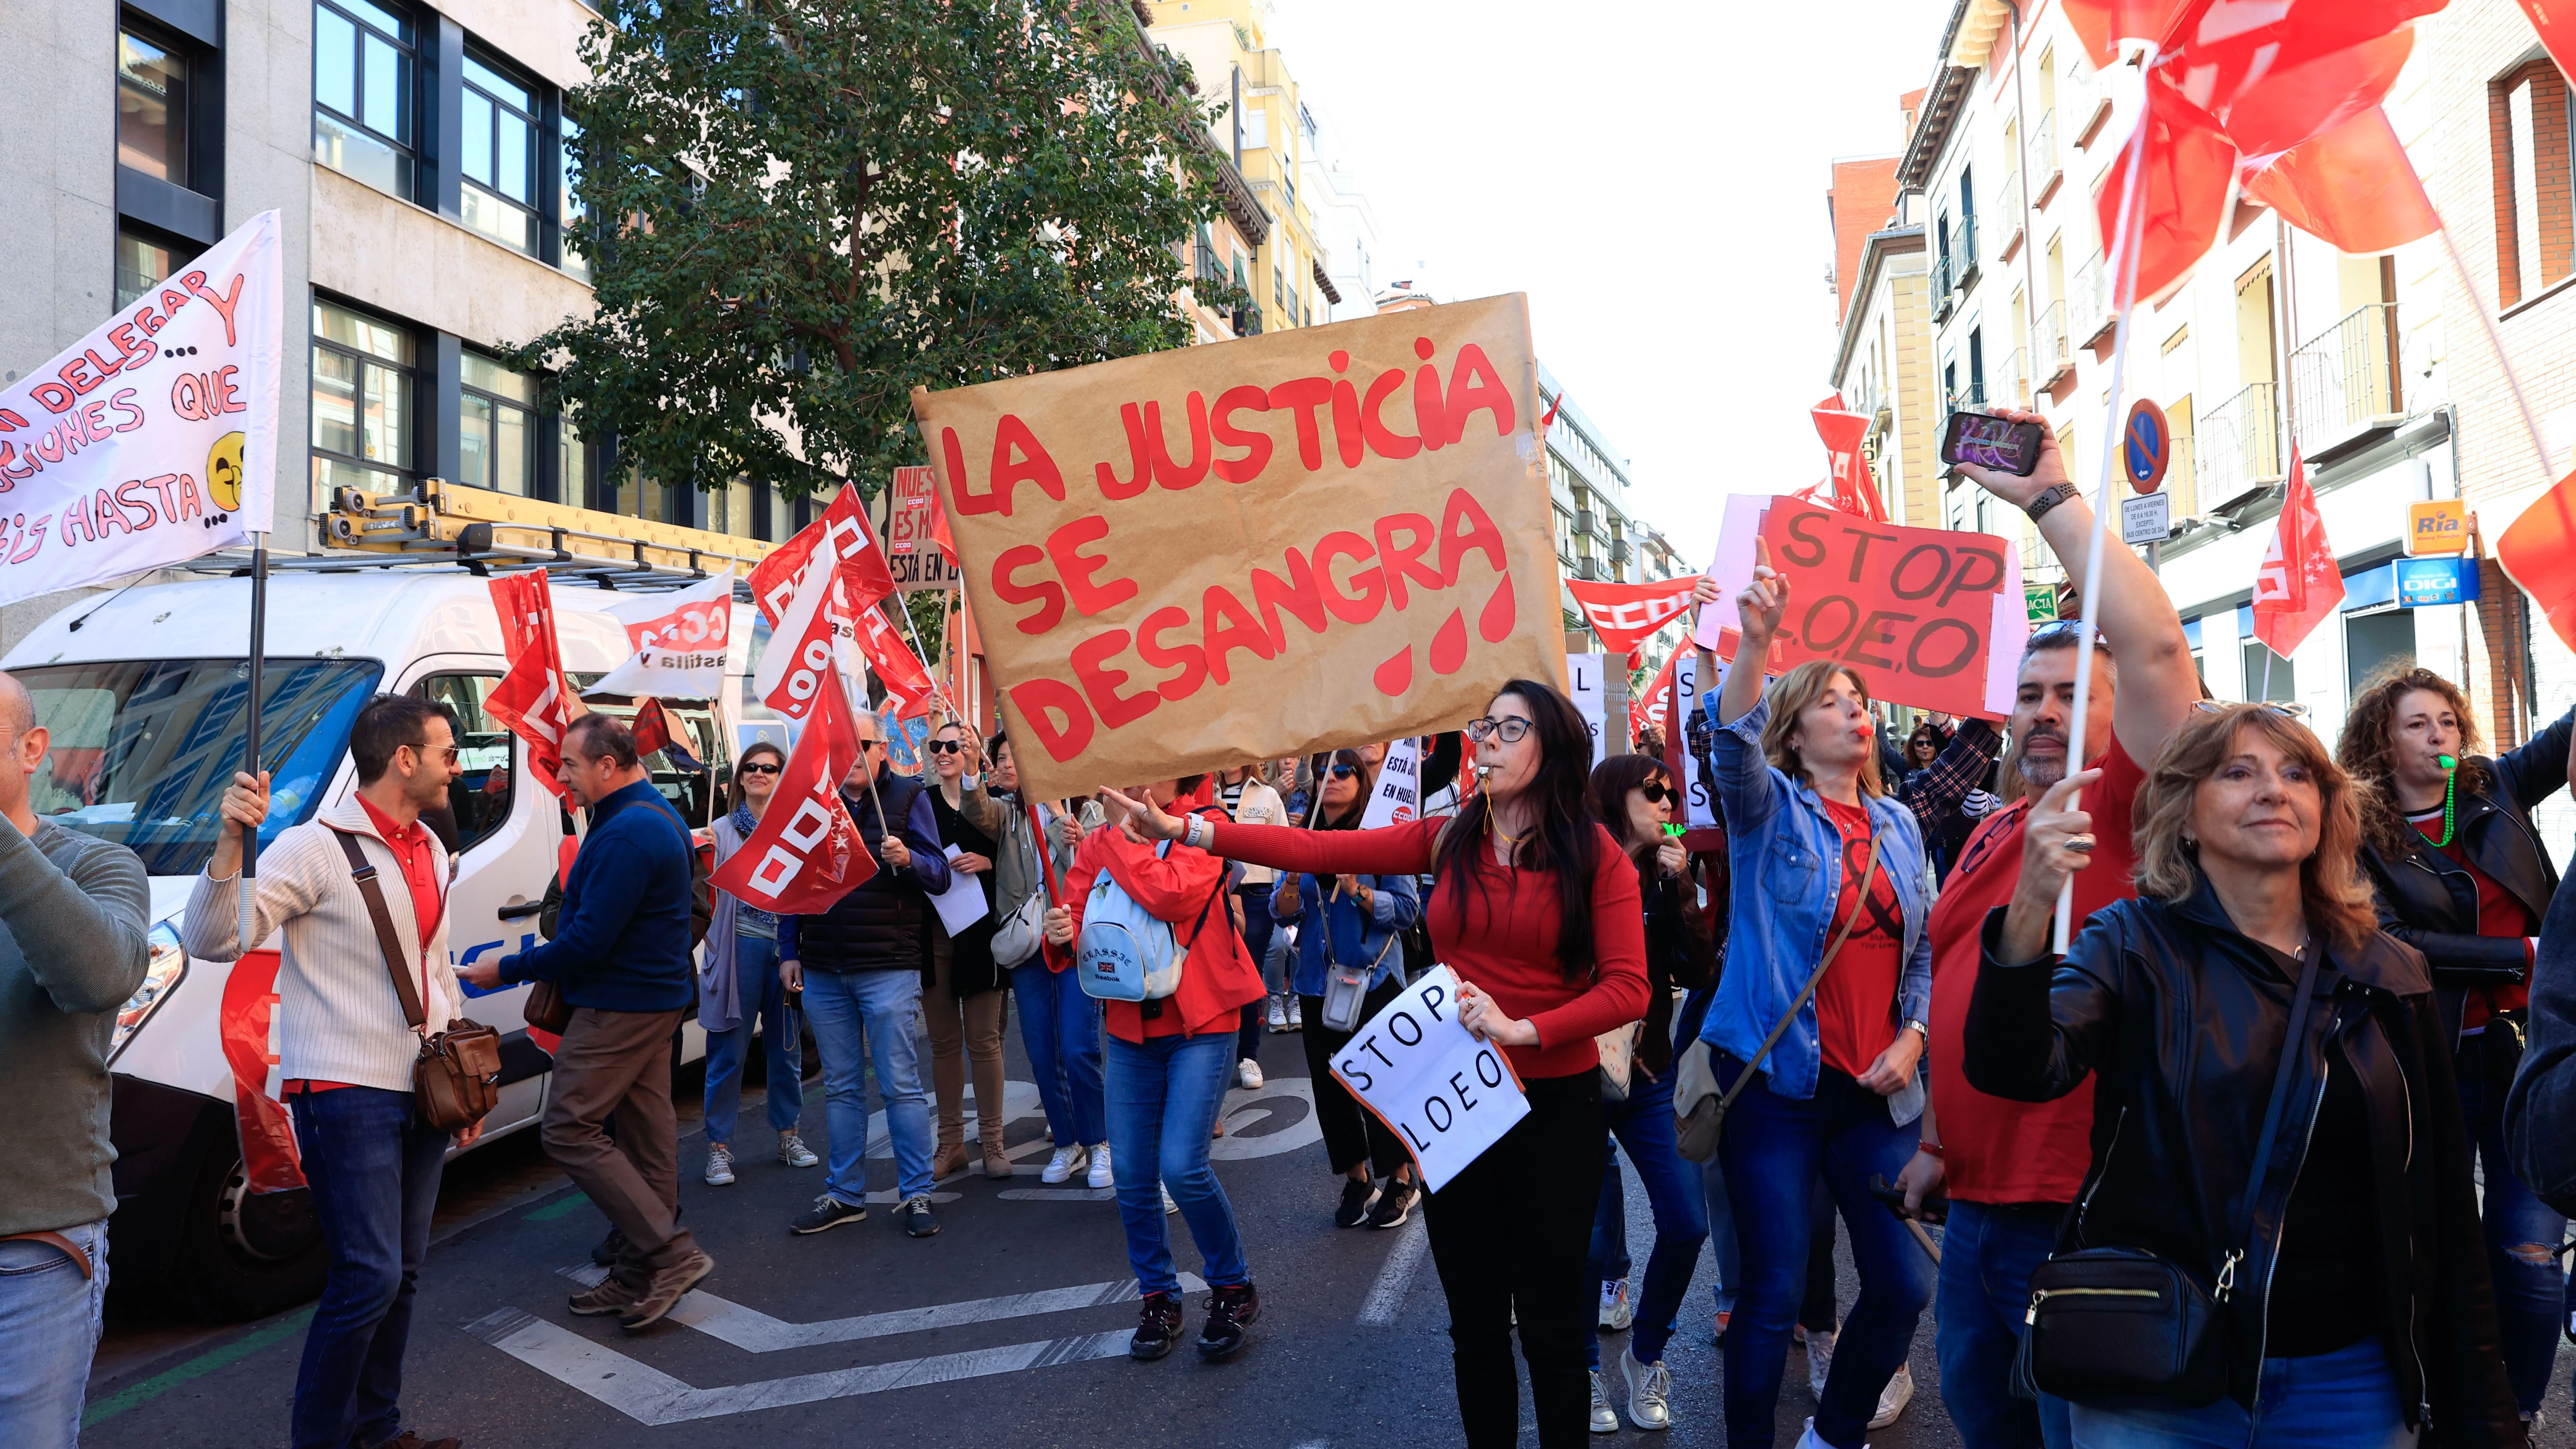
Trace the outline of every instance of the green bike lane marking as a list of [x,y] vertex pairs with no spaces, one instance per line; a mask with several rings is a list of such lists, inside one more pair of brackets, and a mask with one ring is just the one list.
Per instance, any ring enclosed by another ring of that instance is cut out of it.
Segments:
[[158,1397],[176,1387],[227,1366],[301,1331],[310,1321],[315,1308],[308,1306],[217,1348],[208,1351],[84,1408],[81,1425],[84,1430]]

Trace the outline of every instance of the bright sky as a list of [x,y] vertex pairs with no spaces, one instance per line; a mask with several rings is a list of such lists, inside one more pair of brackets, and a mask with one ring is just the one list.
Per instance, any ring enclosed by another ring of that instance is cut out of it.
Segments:
[[1372,202],[1382,234],[1380,284],[1412,275],[1442,300],[1526,290],[1541,358],[1632,467],[1632,507],[1697,558],[1713,552],[1723,494],[1803,488],[1824,476],[1827,462],[1805,410],[1829,391],[1834,302],[1825,278],[1833,257],[1824,196],[1833,159],[1894,153],[1901,140],[1897,97],[1929,79],[1950,0],[1836,0],[1831,5],[1692,0],[1572,8],[1528,0],[1275,0],[1272,33],[1321,128],[1319,154],[1343,158]]

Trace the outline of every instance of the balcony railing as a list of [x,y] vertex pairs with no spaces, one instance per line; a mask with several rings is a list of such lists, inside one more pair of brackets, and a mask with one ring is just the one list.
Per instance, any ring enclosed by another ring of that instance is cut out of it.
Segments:
[[2022,180],[2018,169],[2006,173],[1991,202],[1991,214],[1996,233],[2004,239],[1998,254],[1999,260],[2008,261],[2016,254],[2025,229]]
[[1196,247],[1194,279],[1203,282],[1224,283],[1228,281],[1228,273],[1215,254],[1213,248],[1204,245]]
[[2375,303],[2357,308],[2290,356],[2299,442],[2310,455],[2376,421],[2403,413],[2396,303]]
[[1949,413],[1982,411],[1986,406],[1986,388],[1981,384],[1972,384],[1965,387],[1944,389],[1944,419]]
[[2115,323],[2109,272],[2103,258],[2097,254],[2080,267],[2072,280],[2070,302],[2071,322],[2070,335],[2077,346],[2089,346]]
[[2026,408],[2029,402],[2030,388],[2026,350],[2016,349],[2003,360],[1990,376],[1989,384],[1997,402],[2019,408]]
[[2252,487],[2270,482],[2282,474],[2277,383],[2254,383],[2212,409],[2200,414],[2195,431],[2199,456],[2200,503],[2209,508],[2225,504]]
[[2042,114],[2031,133],[2028,159],[2032,174],[2039,179],[2034,203],[2044,207],[2053,196],[2061,177],[2062,167],[2056,148],[2056,112],[2052,110]]
[[1597,530],[1597,516],[1594,511],[1586,509],[1576,511],[1574,515],[1573,532],[1579,536],[1592,536]]
[[2050,301],[2034,318],[2032,326],[2032,375],[2034,390],[2050,390],[2072,366],[2072,354],[2066,321],[2067,304],[2064,299]]
[[1611,540],[1609,557],[1613,564],[1625,564],[1632,558],[1631,542],[1623,537]]
[[1593,555],[1586,554],[1577,556],[1575,562],[1576,576],[1582,580],[1594,581],[1602,578],[1600,560]]
[[1945,253],[1934,260],[1931,273],[1931,301],[1936,321],[1945,320],[1953,309],[1957,278],[1953,257]]
[[2168,470],[2162,487],[2171,497],[2171,518],[2176,526],[2201,512],[2201,491],[2195,434],[2184,433],[2171,437]]
[[1262,311],[1256,304],[1246,303],[1235,310],[1233,321],[1238,336],[1251,336],[1260,334],[1263,329]]

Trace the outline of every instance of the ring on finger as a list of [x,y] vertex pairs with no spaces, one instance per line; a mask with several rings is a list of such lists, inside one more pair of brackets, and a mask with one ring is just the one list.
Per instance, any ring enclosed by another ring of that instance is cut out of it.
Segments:
[[2095,848],[2095,839],[2091,834],[2070,836],[2064,843],[2064,849],[2080,853],[2091,853]]

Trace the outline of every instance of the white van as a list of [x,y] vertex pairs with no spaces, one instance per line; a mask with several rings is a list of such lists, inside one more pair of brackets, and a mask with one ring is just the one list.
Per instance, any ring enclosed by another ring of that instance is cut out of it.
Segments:
[[[138,587],[64,608],[0,658],[28,688],[53,745],[30,784],[38,815],[136,850],[151,876],[152,955],[148,980],[119,1014],[111,1057],[117,1211],[110,1221],[119,1280],[170,1284],[198,1310],[232,1317],[265,1314],[317,1295],[326,1259],[306,1192],[249,1193],[236,1119],[235,1077],[221,1028],[232,967],[187,957],[174,923],[211,852],[219,793],[242,763],[250,580],[225,577]],[[528,779],[523,747],[482,709],[505,670],[499,620],[486,582],[463,569],[279,573],[269,581],[262,752],[273,772],[273,809],[264,838],[347,796],[356,783],[346,744],[354,713],[373,692],[414,692],[455,710],[465,773],[451,791],[452,843],[462,858],[451,901],[450,954],[460,965],[534,944],[539,910],[571,822],[554,795]],[[742,717],[756,619],[747,603],[735,605],[727,701],[665,706],[700,770],[686,771],[667,752],[647,758],[655,782],[695,829],[708,827],[730,773],[737,731],[777,733],[775,722]],[[524,1029],[523,986],[470,999],[465,1013],[504,1032],[502,1100],[483,1141],[536,1121],[551,1059]],[[632,652],[622,626],[594,609],[632,595],[558,582],[552,589],[563,661],[578,685],[605,673]],[[684,1060],[704,1054],[693,1016],[685,1027]],[[591,701],[623,714],[622,701]]]

